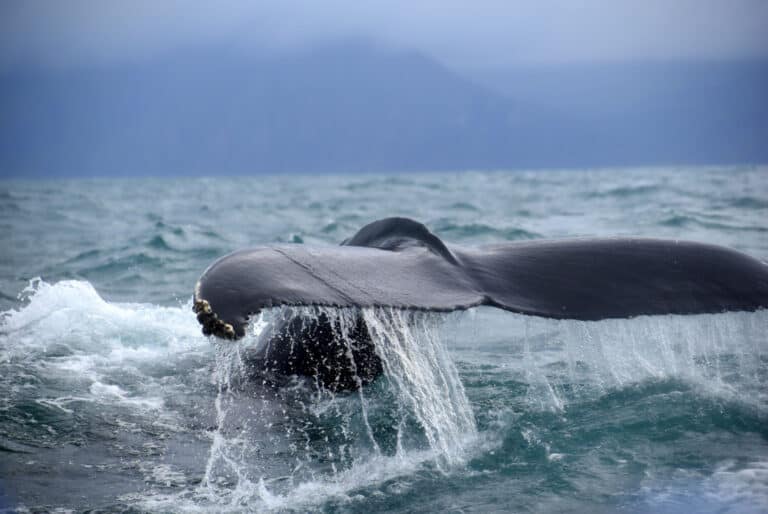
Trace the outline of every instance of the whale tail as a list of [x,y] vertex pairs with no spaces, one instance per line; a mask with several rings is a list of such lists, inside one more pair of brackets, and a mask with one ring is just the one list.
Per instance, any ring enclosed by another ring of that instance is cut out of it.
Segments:
[[561,319],[595,320],[643,315],[713,313],[727,311],[751,311],[768,307],[768,264],[734,250],[708,244],[636,238],[606,238],[517,242],[471,249],[450,248],[423,225],[407,218],[389,218],[370,223],[338,247],[309,247],[302,245],[269,246],[237,251],[214,262],[201,276],[196,288],[194,307],[204,332],[227,338],[243,337],[248,317],[266,308],[281,306],[389,307],[448,312],[483,305],[531,315]]

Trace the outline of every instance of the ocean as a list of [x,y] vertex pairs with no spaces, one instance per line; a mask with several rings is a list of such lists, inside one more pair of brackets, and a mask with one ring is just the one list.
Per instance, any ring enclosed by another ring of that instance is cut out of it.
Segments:
[[[448,314],[400,312],[381,308],[361,312],[379,344],[386,374],[359,391],[333,394],[296,380],[276,389],[245,371],[241,353],[255,344],[277,309],[253,319],[247,338],[233,343],[203,337],[190,304],[195,280],[214,259],[241,247],[273,243],[336,245],[373,219],[403,215],[422,222],[449,244],[469,246],[530,239],[621,235],[693,240],[728,246],[768,260],[768,166],[620,169],[209,178],[0,180],[0,512],[419,512],[768,513],[768,311],[688,316],[651,316],[594,322],[548,320],[483,308]],[[358,313],[342,309],[326,313],[343,321]]]

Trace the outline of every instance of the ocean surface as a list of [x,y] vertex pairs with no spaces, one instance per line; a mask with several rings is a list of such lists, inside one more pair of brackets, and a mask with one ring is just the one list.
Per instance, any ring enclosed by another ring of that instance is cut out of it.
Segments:
[[[254,319],[245,339],[234,344],[203,337],[190,305],[195,280],[214,259],[238,248],[271,243],[334,245],[374,219],[397,215],[418,219],[449,244],[474,245],[541,238],[629,235],[695,240],[729,246],[768,260],[768,166],[583,170],[183,179],[0,181],[0,512],[417,512],[768,513],[768,311],[692,316],[657,316],[595,322],[553,321],[481,308],[447,315],[367,309],[362,312],[385,363],[386,374],[359,392],[332,394],[297,380],[277,390],[243,370],[242,352],[256,344],[277,309]],[[327,313],[343,322],[358,313],[341,310]]]

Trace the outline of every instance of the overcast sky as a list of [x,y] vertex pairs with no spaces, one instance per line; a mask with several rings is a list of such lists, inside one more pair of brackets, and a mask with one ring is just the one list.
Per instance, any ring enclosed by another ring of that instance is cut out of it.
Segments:
[[389,0],[384,1],[286,0],[272,2],[144,0],[70,0],[66,1],[2,0],[0,4],[0,70],[21,66],[67,66],[131,60],[192,45],[233,44],[249,49],[284,50],[336,39],[363,38],[403,48],[420,50],[456,68],[503,68],[521,64],[545,64],[662,59],[736,59],[768,56],[768,0],[523,0],[519,1]]

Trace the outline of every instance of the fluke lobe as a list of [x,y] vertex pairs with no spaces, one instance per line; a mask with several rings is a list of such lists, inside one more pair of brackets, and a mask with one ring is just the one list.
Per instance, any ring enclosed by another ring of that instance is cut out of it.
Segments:
[[[450,311],[485,305],[525,314],[558,319],[596,320],[644,315],[713,313],[728,311],[751,311],[768,307],[768,264],[737,251],[711,244],[639,238],[609,238],[526,241],[471,248],[449,247],[422,224],[406,218],[388,218],[370,223],[338,247],[312,247],[301,245],[264,246],[236,251],[215,261],[201,276],[195,288],[194,309],[205,333],[232,340],[244,336],[249,316],[269,307],[283,306],[387,307],[434,311]],[[363,325],[360,340],[367,339]]]

